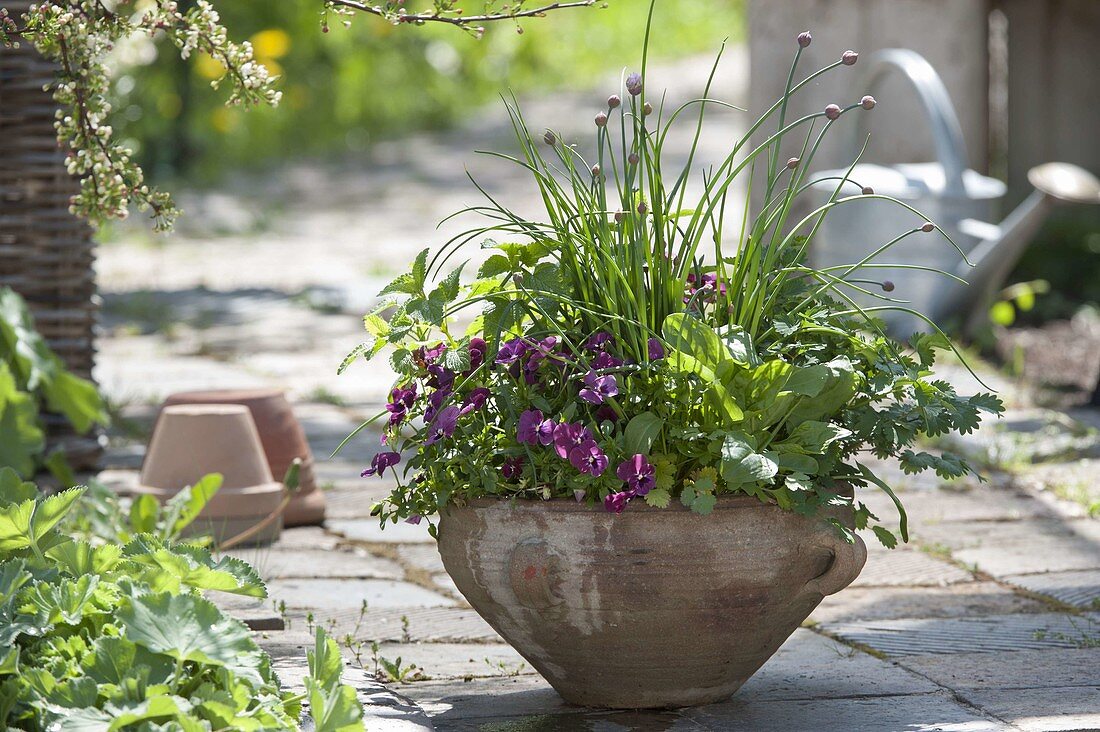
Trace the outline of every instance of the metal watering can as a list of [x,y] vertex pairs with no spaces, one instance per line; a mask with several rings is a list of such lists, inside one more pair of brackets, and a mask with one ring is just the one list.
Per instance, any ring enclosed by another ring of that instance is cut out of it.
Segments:
[[[973,267],[966,263],[955,248],[939,233],[914,233],[868,262],[875,267],[863,267],[848,276],[865,289],[882,292],[879,283],[890,281],[895,287],[886,296],[907,302],[896,305],[922,313],[937,323],[958,315],[968,318],[967,327],[983,320],[985,310],[1056,202],[1100,203],[1100,181],[1084,169],[1064,163],[1048,163],[1031,169],[1027,177],[1036,190],[999,224],[988,223],[1007,189],[1002,182],[968,169],[961,128],[945,86],[931,64],[915,51],[891,48],[871,55],[859,88],[869,90],[887,72],[899,72],[912,84],[928,118],[938,162],[884,166],[860,163],[851,171],[838,197],[859,194],[864,187],[904,202],[924,214],[920,217],[891,202],[877,199],[847,203],[830,209],[811,246],[811,262],[815,268],[845,267],[831,272],[837,276],[897,236],[928,221],[934,222],[965,252]],[[906,337],[913,332],[931,330],[924,320],[903,311],[878,311],[892,333]],[[820,206],[826,202],[848,170],[844,169],[820,172],[813,187]],[[862,308],[894,304],[843,288]],[[970,283],[966,285],[930,269],[952,273]]]

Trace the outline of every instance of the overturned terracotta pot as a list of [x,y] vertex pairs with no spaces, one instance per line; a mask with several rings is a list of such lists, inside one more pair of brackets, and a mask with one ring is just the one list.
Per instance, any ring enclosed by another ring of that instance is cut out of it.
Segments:
[[670,708],[717,702],[729,698],[780,646],[823,599],[852,583],[867,558],[863,541],[848,545],[823,518],[806,518],[744,496],[721,497],[711,516],[699,516],[679,506],[662,509],[633,504],[621,516],[575,502],[477,500],[466,506],[446,508],[440,519],[438,547],[447,571],[475,610],[542,674],[566,701],[579,705],[615,708]]
[[298,491],[290,500],[283,517],[285,526],[318,525],[323,522],[326,508],[324,493],[318,490],[313,467],[313,457],[305,434],[283,392],[272,389],[233,389],[184,392],[172,394],[165,400],[165,406],[188,404],[238,404],[248,408],[256,425],[270,471],[274,478],[281,481],[295,458],[301,460]]
[[[222,486],[206,505],[192,526],[194,531],[211,535],[220,542],[237,535],[261,522],[280,507],[285,491],[283,485],[273,479],[254,423],[247,407],[239,405],[201,404],[166,406],[160,414],[144,460],[137,492],[151,494],[163,502],[209,473],[220,473],[223,477]],[[277,519],[253,536],[250,543],[266,543],[278,538],[282,523]]]

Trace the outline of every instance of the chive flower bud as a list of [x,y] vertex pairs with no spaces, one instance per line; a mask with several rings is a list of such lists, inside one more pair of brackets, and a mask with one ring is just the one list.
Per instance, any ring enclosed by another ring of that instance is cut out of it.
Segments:
[[639,157],[637,153],[631,152],[628,156],[627,160],[630,165],[637,165],[639,161]]
[[797,37],[798,45],[802,48],[806,48],[811,44],[812,40],[812,36],[810,32],[805,31],[800,33]]
[[866,95],[862,97],[860,104],[864,110],[870,110],[874,108],[876,104],[876,101],[874,97],[870,95]]
[[620,210],[615,212],[613,217],[616,223],[621,223],[625,215],[623,211]]
[[646,214],[648,209],[647,205],[644,201],[638,202],[637,209],[638,213],[642,215]]
[[619,107],[621,103],[621,99],[619,95],[613,95],[609,96],[607,101],[607,105],[610,109],[614,109]]
[[591,171],[593,177],[599,177],[601,172],[600,164],[593,164]]
[[643,80],[641,74],[635,72],[628,76],[625,83],[627,90],[632,96],[637,96],[642,92],[643,86]]
[[601,128],[605,127],[608,121],[608,117],[607,114],[601,111],[602,112],[597,113],[594,119],[596,126]]
[[647,101],[643,106],[643,116],[649,116],[653,111],[653,106]]
[[545,143],[550,146],[554,145],[556,141],[556,136],[554,132],[548,129],[544,133],[543,139]]
[[830,120],[834,120],[838,119],[841,114],[841,109],[838,105],[834,104],[830,104],[826,106],[824,112],[826,117]]
[[935,227],[934,223],[930,222],[926,222],[921,226],[921,231],[925,233],[929,233],[933,231]]
[[873,195],[874,193],[874,189],[870,186],[864,186],[862,189],[862,194],[865,195]]
[[790,170],[796,169],[800,163],[800,159],[796,157],[790,157],[786,163],[786,168]]
[[887,292],[891,292],[896,288],[893,282],[889,280],[884,280],[881,285],[883,291]]
[[859,54],[854,51],[849,49],[842,54],[841,60],[844,65],[848,66],[852,66],[857,62]]

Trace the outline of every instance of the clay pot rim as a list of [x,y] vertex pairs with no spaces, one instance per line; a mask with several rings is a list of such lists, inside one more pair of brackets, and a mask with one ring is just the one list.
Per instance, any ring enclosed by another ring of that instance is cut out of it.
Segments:
[[[243,487],[231,488],[222,488],[210,499],[213,501],[224,495],[232,494],[237,495],[260,494],[285,490],[284,484],[279,481],[271,481]],[[148,494],[158,498],[168,499],[179,493],[181,489],[169,489],[139,484],[128,490],[134,494]]]
[[[556,498],[548,500],[513,497],[496,498],[481,497],[465,500],[462,504],[450,503],[443,510],[471,508],[476,509],[486,509],[502,505],[509,505],[513,508],[520,508],[524,510],[541,509],[557,513],[596,513],[604,515],[619,517],[632,513],[692,513],[691,509],[685,506],[677,500],[673,500],[668,507],[662,508],[649,505],[640,497],[631,501],[622,514],[617,514],[607,511],[602,504],[591,504],[567,498]],[[756,497],[744,494],[722,494],[717,496],[717,501],[714,510],[729,510],[755,507],[768,508],[779,508],[775,502],[762,501]]]
[[165,401],[165,406],[176,405],[176,399],[190,403],[196,400],[211,400],[211,403],[253,401],[286,396],[287,391],[284,389],[256,387],[258,388],[197,390],[177,392],[170,394]]

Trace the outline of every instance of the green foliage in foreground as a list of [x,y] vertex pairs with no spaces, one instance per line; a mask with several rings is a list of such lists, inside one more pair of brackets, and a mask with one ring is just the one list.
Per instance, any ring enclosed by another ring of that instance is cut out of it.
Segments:
[[93,383],[69,373],[35,329],[32,317],[25,301],[10,288],[0,288],[0,437],[0,467],[9,467],[27,479],[46,463],[56,469],[58,457],[47,458],[45,434],[41,413],[47,410],[63,415],[79,433],[85,433],[97,424],[106,424],[108,417],[102,400]]
[[[266,588],[254,568],[231,556],[215,559],[205,547],[172,542],[152,533],[134,533],[126,544],[69,538],[87,489],[77,487],[46,498],[9,468],[0,469],[0,650],[0,727],[31,730],[296,730],[304,698],[281,690],[269,657],[256,645],[247,628],[201,595],[207,589],[255,597],[266,597]],[[341,662],[336,644],[318,628],[315,651],[311,652],[307,696],[319,731],[362,730],[361,711],[353,689],[340,684]],[[139,510],[130,529],[156,528]],[[180,527],[177,516],[168,533]]]

